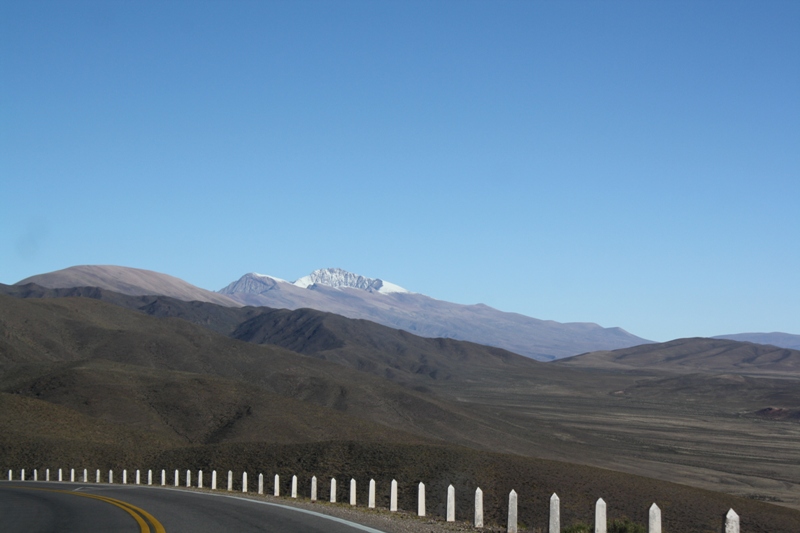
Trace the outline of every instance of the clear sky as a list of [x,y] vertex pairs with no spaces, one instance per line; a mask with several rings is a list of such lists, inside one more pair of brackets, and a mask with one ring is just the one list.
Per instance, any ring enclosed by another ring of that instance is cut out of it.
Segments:
[[113,264],[156,270],[216,291],[251,270],[291,280],[323,267],[339,267],[448,301],[489,305],[543,319],[598,322],[654,340],[758,331],[800,332],[800,2],[792,1],[309,1],[0,1],[0,282],[13,283],[29,276],[80,264]]

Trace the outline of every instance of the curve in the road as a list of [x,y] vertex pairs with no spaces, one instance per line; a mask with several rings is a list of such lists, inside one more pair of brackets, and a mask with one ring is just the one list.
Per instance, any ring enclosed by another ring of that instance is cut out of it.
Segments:
[[[73,490],[64,490],[23,485],[15,485],[1,484],[0,489],[0,499],[5,495],[13,498],[22,496],[22,500],[17,499],[12,505],[17,511],[24,509],[23,515],[27,515],[20,524],[13,520],[15,513],[9,513],[7,508],[2,514],[4,527],[12,530],[41,531],[54,531],[61,530],[66,522],[68,531],[77,528],[85,527],[95,521],[94,517],[102,516],[106,527],[115,523],[114,519],[109,517],[97,508],[87,508],[67,503],[75,496],[98,501],[118,508],[134,519],[140,533],[166,533],[161,523],[146,511],[127,502],[113,498]],[[27,499],[24,495],[39,495],[33,500]],[[113,527],[122,527],[124,523],[118,523]],[[69,498],[52,498],[67,495]],[[70,510],[65,514],[64,509]]]
[[[35,531],[64,533],[70,531],[86,531],[85,527],[75,527],[79,522],[85,525],[88,511],[93,523],[97,520],[116,521],[111,513],[83,509],[69,504],[69,495],[111,504],[134,517],[140,533],[159,533],[187,531],[198,533],[226,533],[233,530],[242,533],[268,532],[277,533],[301,532],[306,533],[385,533],[374,528],[311,510],[229,494],[201,492],[169,488],[128,485],[28,482],[10,484],[6,482],[0,484],[0,494],[0,509],[5,508],[1,514],[6,518],[17,516],[47,524],[32,528],[19,523],[10,529],[13,533]],[[34,494],[50,494],[55,498],[37,498],[32,500],[21,495]],[[74,486],[73,490],[61,490],[66,486]],[[62,527],[66,522],[74,524],[66,528]],[[39,514],[41,519],[30,516]],[[30,510],[22,510],[28,504]],[[4,492],[6,501],[1,501]],[[122,530],[121,525],[113,530]],[[153,515],[160,517],[160,523]]]

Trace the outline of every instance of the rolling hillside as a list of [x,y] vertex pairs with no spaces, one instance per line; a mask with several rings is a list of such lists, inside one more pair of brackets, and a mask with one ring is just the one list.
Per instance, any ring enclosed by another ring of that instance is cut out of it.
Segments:
[[697,372],[697,371],[800,376],[800,351],[766,345],[735,341],[724,339],[691,338],[677,339],[666,343],[650,344],[625,349],[589,353],[562,360],[558,364],[574,367],[612,369],[659,369],[684,372]]
[[128,295],[163,295],[187,301],[202,301],[236,307],[242,305],[223,295],[197,287],[175,277],[147,270],[108,265],[82,265],[29,277],[15,284],[20,285],[33,283],[42,287],[54,289],[61,288],[94,287]]
[[[118,302],[113,304],[86,297],[38,298],[0,297],[0,399],[5,407],[0,430],[0,457],[15,464],[52,465],[52,461],[106,461],[100,466],[180,460],[184,464],[294,464],[298,444],[314,443],[343,451],[337,467],[344,471],[368,457],[374,476],[398,475],[395,459],[407,453],[396,446],[423,446],[414,453],[421,458],[445,453],[452,467],[430,471],[432,483],[443,483],[458,471],[484,486],[504,486],[511,471],[488,480],[484,452],[514,454],[521,463],[513,469],[537,479],[553,479],[560,487],[531,486],[530,491],[557,490],[565,500],[596,497],[586,475],[619,503],[616,510],[634,518],[642,511],[634,502],[665,497],[654,485],[628,473],[746,496],[748,501],[725,495],[710,496],[667,520],[673,530],[701,533],[695,525],[708,522],[712,499],[747,511],[750,531],[793,531],[800,514],[751,500],[766,499],[799,509],[800,424],[758,416],[759,410],[800,405],[797,380],[742,376],[743,382],[698,372],[682,385],[685,372],[585,368],[538,362],[500,350],[447,339],[426,339],[366,322],[308,310],[235,309],[162,297],[127,296],[86,289],[80,292]],[[50,290],[28,286],[3,289],[54,296]],[[250,334],[252,341],[280,343],[258,345],[221,334]],[[566,516],[584,520],[591,509],[572,508]],[[679,485],[669,487],[673,502],[683,498]],[[537,459],[562,461],[551,468]],[[184,314],[196,324],[174,316]]]
[[776,332],[770,333],[744,333],[723,335],[713,337],[713,338],[733,340],[741,342],[748,342],[762,344],[766,344],[789,349],[800,350],[800,335]]

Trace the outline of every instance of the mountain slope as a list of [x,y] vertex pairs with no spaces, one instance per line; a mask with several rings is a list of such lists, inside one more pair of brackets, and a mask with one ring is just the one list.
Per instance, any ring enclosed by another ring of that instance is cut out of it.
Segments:
[[221,294],[199,288],[175,277],[147,270],[107,265],[81,265],[49,273],[32,276],[16,283],[15,285],[23,285],[31,283],[47,288],[95,287],[129,295],[164,295],[187,301],[205,301],[227,306],[240,306],[241,304]]
[[453,338],[501,348],[539,360],[551,360],[600,349],[614,349],[649,343],[619,328],[604,328],[594,323],[561,323],[536,319],[519,314],[503,312],[482,304],[464,305],[437,300],[421,294],[411,293],[394,284],[351,274],[339,269],[325,269],[313,273],[293,283],[258,274],[248,274],[219,291],[243,304],[289,309],[310,308],[338,314],[350,318],[366,319],[392,328],[405,330],[419,336]]
[[720,339],[696,338],[688,338],[612,351],[602,351],[584,354],[559,361],[559,365],[588,368],[666,370],[670,371],[691,372],[701,371],[764,374],[774,374],[800,376],[800,351],[771,346]]
[[[403,387],[370,374],[273,346],[261,346],[228,338],[180,319],[151,317],[99,301],[81,298],[25,300],[0,294],[0,376],[13,387],[25,377],[32,379],[64,364],[81,364],[86,361],[100,360],[164,371],[188,372],[248,383],[271,393],[332,409],[383,426],[414,434],[426,439],[439,439],[485,449],[498,444],[491,422],[476,418],[470,411],[445,399]],[[499,448],[508,451],[525,449],[524,437],[510,436]]]
[[[113,465],[142,465],[144,452],[152,453],[169,446],[186,458],[207,457],[206,465],[241,465],[245,457],[258,457],[263,443],[322,438],[349,438],[342,433],[355,428],[373,458],[391,440],[445,441],[473,448],[582,463],[755,497],[773,497],[783,505],[799,507],[800,426],[793,421],[765,420],[751,414],[768,406],[787,408],[800,404],[795,379],[748,378],[732,390],[728,379],[713,381],[698,376],[691,390],[682,390],[664,373],[602,371],[539,363],[495,349],[471,350],[469,343],[437,339],[406,340],[407,332],[385,336],[381,327],[334,316],[346,325],[340,326],[320,312],[230,309],[199,302],[182,302],[162,297],[119,296],[161,313],[181,310],[202,321],[218,313],[272,314],[283,331],[296,331],[297,348],[315,354],[310,357],[272,345],[260,346],[235,340],[173,317],[158,318],[86,298],[26,300],[0,295],[0,391],[37,400],[36,405],[53,405],[105,423],[129,423],[170,443],[149,444],[129,433],[116,433],[137,445],[111,448],[91,435],[104,429],[80,422],[87,447],[65,437],[14,430],[30,422],[19,404],[0,430],[0,455],[34,467],[64,459],[124,456]],[[417,377],[404,386],[376,376],[367,366],[361,371],[346,367],[371,354],[369,361],[387,366],[395,359],[398,375]],[[591,469],[605,495],[616,494],[622,502],[641,492],[641,485],[611,490],[615,475]],[[435,376],[410,372],[420,349],[442,370]],[[674,523],[673,530],[699,532],[695,518],[709,519],[703,512]],[[541,491],[580,492],[580,484],[559,482]],[[294,419],[272,435],[276,415]],[[341,357],[342,365],[319,359],[320,355]],[[44,418],[58,416],[57,410],[40,409]],[[254,322],[257,331],[269,331],[266,322]],[[395,467],[387,465],[381,475],[396,475]],[[794,530],[770,526],[769,533]],[[351,424],[336,414],[359,419]],[[570,477],[556,473],[549,477],[560,480]],[[45,418],[36,427],[47,427]]]
[[280,309],[264,311],[241,323],[231,336],[244,341],[280,346],[297,352],[337,363],[399,382],[425,387],[432,380],[472,380],[485,378],[488,373],[526,371],[536,372],[541,367],[541,363],[505,350],[452,339],[422,337],[365,320],[349,319],[335,314],[306,309],[292,311]]
[[222,378],[214,375],[156,369],[92,359],[70,364],[53,365],[35,372],[28,371],[2,380],[3,388],[22,396],[64,407],[96,420],[141,432],[161,440],[168,447],[226,442],[247,442],[284,443],[360,439],[368,441],[421,442],[425,439],[348,415],[339,411],[280,395],[246,382]]
[[796,350],[800,350],[800,335],[777,332],[771,333],[751,333],[731,334],[712,337],[718,339],[723,339],[769,345]]
[[257,307],[229,308],[205,302],[187,302],[163,296],[128,296],[97,288],[45,289],[32,284],[20,286],[0,286],[0,292],[24,298],[69,298],[79,296],[100,300],[160,318],[178,318],[232,338],[252,343],[279,346],[295,352],[336,363],[398,382],[415,386],[425,386],[433,379],[483,379],[490,373],[540,368],[541,364],[528,358],[500,349],[452,339],[437,339],[421,337],[365,320],[352,319],[311,309],[286,310]]

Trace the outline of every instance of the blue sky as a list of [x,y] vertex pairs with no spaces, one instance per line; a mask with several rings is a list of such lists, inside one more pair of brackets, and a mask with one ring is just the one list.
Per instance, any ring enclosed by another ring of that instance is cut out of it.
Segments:
[[80,264],[116,264],[165,272],[214,291],[252,270],[292,280],[321,267],[340,267],[448,301],[483,304],[544,319],[597,322],[655,340],[756,331],[800,331],[800,2],[558,2],[548,1],[258,2],[1,1],[0,21],[0,283]]

